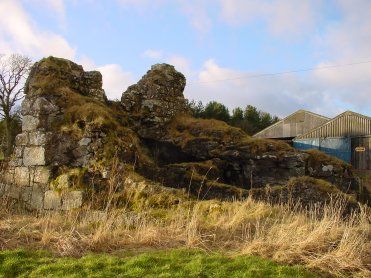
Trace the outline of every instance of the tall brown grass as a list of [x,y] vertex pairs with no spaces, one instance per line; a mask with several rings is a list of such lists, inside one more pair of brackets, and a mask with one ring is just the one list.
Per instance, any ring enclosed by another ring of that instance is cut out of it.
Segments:
[[[144,182],[135,183],[124,187],[127,205],[116,206],[118,187],[127,184],[126,177],[119,173],[112,173],[110,180],[109,192],[104,210],[93,210],[88,207],[77,211],[46,213],[21,213],[17,210],[12,209],[11,202],[1,202],[0,209],[0,249],[26,248],[33,249],[48,249],[58,255],[80,256],[88,252],[115,252],[123,249],[128,250],[160,249],[180,247],[199,248],[210,252],[217,251],[226,252],[232,256],[243,255],[258,255],[288,264],[299,264],[337,276],[351,275],[363,277],[371,277],[370,208],[360,205],[360,210],[344,218],[342,200],[335,200],[323,207],[300,208],[300,204],[292,203],[288,204],[272,205],[249,198],[242,201],[192,200],[182,199],[175,204],[170,202],[162,206],[157,202],[148,203],[142,200],[150,195],[152,199],[163,198],[163,194],[175,194],[169,191]],[[172,200],[168,195],[167,201]]]

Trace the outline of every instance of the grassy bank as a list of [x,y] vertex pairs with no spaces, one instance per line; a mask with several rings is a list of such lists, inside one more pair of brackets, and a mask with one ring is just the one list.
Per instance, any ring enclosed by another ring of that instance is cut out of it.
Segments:
[[31,252],[16,250],[14,251],[4,251],[0,252],[0,277],[11,277],[17,276],[30,277],[141,277],[319,277],[317,273],[310,272],[303,267],[297,266],[285,266],[274,263],[270,260],[249,256],[244,256],[230,257],[217,254],[208,254],[202,251],[188,250],[172,250],[152,252],[145,252],[137,255],[133,254],[105,255],[91,254],[78,259],[69,257],[57,258],[45,252]]
[[[338,276],[349,276],[370,277],[370,209],[364,208],[344,220],[341,213],[341,204],[331,204],[320,211],[314,208],[308,211],[300,211],[295,206],[285,205],[274,206],[249,199],[244,201],[225,202],[215,201],[201,201],[178,204],[169,208],[158,208],[144,207],[139,210],[125,209],[110,209],[105,212],[85,210],[66,213],[34,214],[17,213],[2,201],[3,207],[0,211],[0,250],[15,250],[21,248],[31,250],[45,249],[58,257],[71,257],[80,258],[91,253],[115,253],[124,250],[170,250],[176,248],[196,249],[230,255],[236,257],[229,264],[241,264],[239,269],[254,261],[259,269],[259,264],[270,264],[265,260],[253,259],[249,256],[257,256],[287,265],[300,265],[312,271],[319,271]],[[179,261],[167,267],[175,268],[180,273],[192,265],[193,258],[203,257],[211,268],[220,268],[225,257],[211,256],[209,262],[206,255],[192,252],[191,261]],[[67,269],[75,264],[84,263],[87,259],[76,260],[67,258],[56,261]],[[17,258],[10,253],[9,262],[3,263],[3,267],[12,263],[18,264],[24,255]],[[144,255],[132,260],[153,260]],[[99,257],[95,257],[93,265],[105,265],[99,262]],[[166,258],[162,257],[159,267],[165,267]],[[280,267],[272,265],[274,271],[280,271]],[[123,269],[128,262],[121,262]],[[299,271],[288,267],[287,271]],[[178,259],[187,259],[182,254]],[[43,261],[43,256],[34,262]],[[103,256],[102,260],[112,260]]]
[[[5,251],[1,254],[3,271],[11,271],[13,263],[21,268],[29,263],[36,266],[38,277],[47,273],[45,269],[57,264],[56,271],[65,271],[82,268],[86,271],[111,271],[105,266],[109,261],[115,264],[112,271],[139,271],[136,276],[148,273],[155,275],[161,273],[174,276],[181,276],[184,272],[197,276],[198,266],[204,272],[199,275],[222,276],[236,268],[234,275],[238,276],[239,271],[259,277],[260,273],[255,275],[254,271],[262,270],[262,276],[285,273],[289,276],[293,273],[297,276],[311,274],[303,269],[335,276],[348,276],[371,277],[371,212],[369,207],[360,205],[358,210],[346,215],[344,199],[335,199],[323,206],[316,205],[305,207],[291,201],[287,203],[274,205],[250,198],[243,200],[228,201],[208,200],[197,200],[190,198],[183,191],[164,187],[139,178],[130,172],[118,171],[110,175],[109,190],[91,201],[90,205],[94,205],[98,197],[102,203],[101,210],[94,210],[92,206],[68,212],[26,212],[21,206],[10,199],[0,199],[0,250],[30,250],[17,252]],[[130,251],[141,252],[152,250],[164,250],[159,253],[148,253],[121,258],[97,254],[114,254]],[[45,250],[56,257],[33,252],[36,250]],[[301,264],[302,268],[290,267]],[[203,250],[198,252],[188,250]],[[42,267],[40,262],[46,262]]]

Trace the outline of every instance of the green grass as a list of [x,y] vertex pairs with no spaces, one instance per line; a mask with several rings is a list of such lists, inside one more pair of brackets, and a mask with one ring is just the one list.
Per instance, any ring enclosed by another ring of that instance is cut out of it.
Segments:
[[188,250],[184,249],[180,250],[154,251],[134,255],[127,253],[119,256],[91,254],[78,259],[66,257],[60,258],[54,257],[50,254],[43,251],[34,252],[21,250],[5,251],[0,251],[0,277],[318,277],[318,273],[313,273],[300,266],[286,266],[277,264],[269,260],[256,257],[246,256],[240,256],[232,258],[219,254],[208,254],[200,251]]

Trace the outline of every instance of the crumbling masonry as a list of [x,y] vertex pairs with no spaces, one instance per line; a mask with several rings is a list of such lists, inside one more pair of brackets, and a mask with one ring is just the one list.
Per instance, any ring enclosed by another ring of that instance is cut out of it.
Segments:
[[[117,158],[122,167],[127,165],[146,178],[166,186],[189,190],[191,194],[205,198],[231,199],[249,196],[251,188],[259,190],[268,186],[277,186],[281,191],[292,177],[309,176],[326,180],[336,185],[337,189],[356,194],[350,166],[325,155],[316,155],[294,150],[285,143],[251,138],[240,129],[229,126],[222,121],[195,119],[189,115],[183,93],[186,82],[185,77],[171,65],[163,64],[153,66],[138,83],[129,87],[123,94],[121,101],[117,102],[108,101],[102,88],[102,76],[98,71],[85,72],[82,67],[68,60],[50,57],[41,60],[33,66],[25,87],[25,98],[22,104],[22,133],[17,136],[13,156],[0,168],[0,194],[19,200],[29,209],[42,210],[69,210],[81,207],[86,202],[88,190],[105,192],[113,157]],[[298,194],[306,194],[301,186]]]

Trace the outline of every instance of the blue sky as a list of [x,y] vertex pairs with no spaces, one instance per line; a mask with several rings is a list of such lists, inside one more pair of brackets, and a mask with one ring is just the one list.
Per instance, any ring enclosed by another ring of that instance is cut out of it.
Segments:
[[[345,110],[353,110],[371,116],[371,63],[330,69],[317,69],[325,66],[338,65],[371,60],[371,1],[367,0],[303,0],[299,1],[289,0],[151,0],[0,0],[0,53],[20,52],[30,56],[36,61],[42,57],[52,55],[71,59],[89,69],[96,69],[102,71],[105,91],[110,98],[120,98],[123,91],[138,80],[154,63],[164,62],[172,64],[187,77],[186,97],[204,102],[215,100],[225,103],[231,109],[249,104],[277,115],[283,116],[302,108],[329,116],[333,116]],[[292,70],[317,67],[315,71],[258,78],[248,78],[220,81],[237,77]]]

